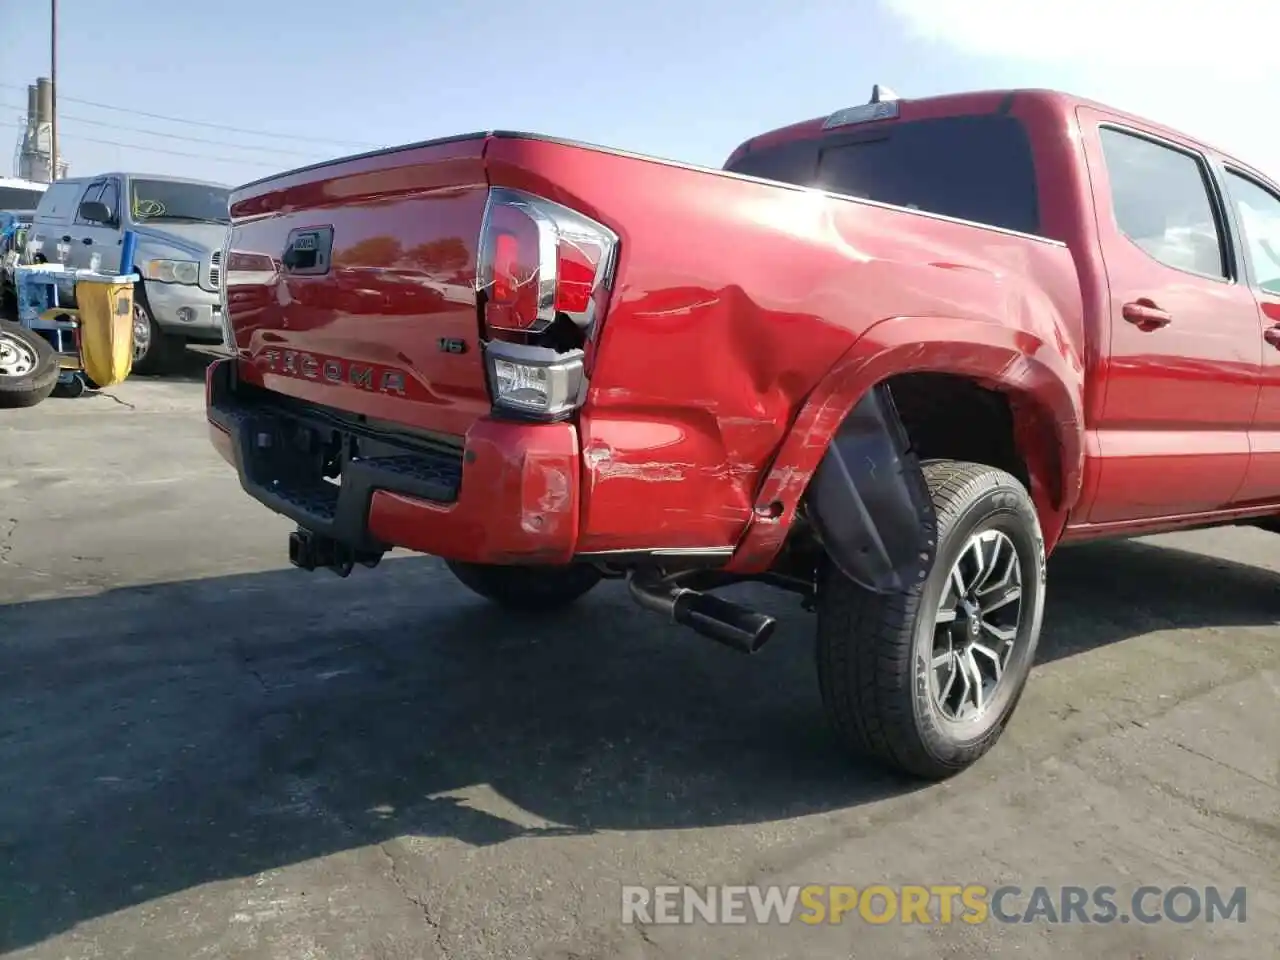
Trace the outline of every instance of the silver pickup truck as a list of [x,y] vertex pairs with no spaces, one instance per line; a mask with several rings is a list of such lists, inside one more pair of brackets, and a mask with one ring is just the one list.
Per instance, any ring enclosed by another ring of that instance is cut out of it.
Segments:
[[[161,373],[175,366],[188,342],[220,344],[223,336],[219,289],[222,271],[220,263],[228,222],[228,186],[185,179],[129,173],[111,173],[63,180],[51,184],[38,205],[24,255],[26,259],[114,273],[136,272],[142,279],[134,295],[135,370],[141,373]],[[136,233],[138,241],[132,264],[120,264],[123,235],[129,229]]]

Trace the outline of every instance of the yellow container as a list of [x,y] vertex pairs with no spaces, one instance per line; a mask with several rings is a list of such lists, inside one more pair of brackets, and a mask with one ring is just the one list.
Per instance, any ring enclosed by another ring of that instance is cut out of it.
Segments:
[[78,273],[76,281],[76,299],[78,308],[80,351],[82,368],[87,377],[100,387],[108,387],[124,381],[131,373],[133,358],[133,277]]

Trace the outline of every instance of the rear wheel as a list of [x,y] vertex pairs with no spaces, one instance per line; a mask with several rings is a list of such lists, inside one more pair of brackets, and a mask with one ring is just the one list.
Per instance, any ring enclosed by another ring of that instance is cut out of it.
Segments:
[[505,608],[527,612],[538,612],[554,610],[571,604],[595,586],[602,579],[599,571],[589,565],[543,566],[490,565],[447,560],[446,565],[461,583],[475,593]]
[[972,765],[998,741],[1023,692],[1039,641],[1045,592],[1044,546],[1034,506],[1022,485],[1011,475],[986,465],[947,461],[925,464],[924,470],[937,512],[939,539],[935,566],[922,584],[903,594],[877,595],[853,583],[831,564],[825,564],[819,582],[817,656],[822,697],[833,727],[849,746],[903,772],[930,779],[943,779]]
[[59,372],[58,358],[51,345],[40,335],[12,322],[0,321],[0,408],[14,408],[34,406],[49,397],[57,383]]

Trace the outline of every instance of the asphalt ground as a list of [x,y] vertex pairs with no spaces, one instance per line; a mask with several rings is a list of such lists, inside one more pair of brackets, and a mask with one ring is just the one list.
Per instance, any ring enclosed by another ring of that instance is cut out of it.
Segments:
[[[1280,945],[1280,545],[1274,534],[1236,528],[1063,550],[1053,559],[1041,660],[1006,737],[980,765],[943,785],[919,787],[845,758],[822,721],[812,660],[812,618],[793,598],[756,587],[735,590],[785,620],[776,637],[757,657],[740,657],[637,610],[616,584],[604,584],[567,613],[530,622],[501,614],[464,590],[435,559],[396,556],[347,580],[289,569],[284,548],[290,525],[247,498],[206,440],[198,362],[186,376],[161,381],[135,378],[103,395],[51,400],[29,410],[0,413],[0,951],[21,958],[602,958],[1109,958],[1261,960]],[[1126,922],[868,922],[855,911],[838,924],[626,924],[620,911],[623,884],[1019,885],[1005,912],[1021,913],[1033,888],[1115,886]],[[1247,916],[1178,923],[1125,912],[1138,886],[1246,889]]]

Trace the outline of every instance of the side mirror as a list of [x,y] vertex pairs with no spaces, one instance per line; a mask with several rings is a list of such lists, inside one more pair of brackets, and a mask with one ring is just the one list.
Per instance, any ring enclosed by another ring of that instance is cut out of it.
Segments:
[[79,206],[79,217],[84,220],[96,223],[107,224],[111,222],[113,218],[110,209],[103,203],[99,201],[86,201]]

